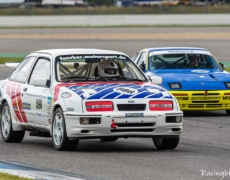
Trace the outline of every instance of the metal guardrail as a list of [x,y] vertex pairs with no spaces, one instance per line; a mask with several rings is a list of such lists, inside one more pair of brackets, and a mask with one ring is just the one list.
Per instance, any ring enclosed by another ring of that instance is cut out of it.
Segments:
[[133,26],[137,25],[138,26],[145,25],[149,26],[160,25],[230,25],[230,14],[198,14],[194,15],[188,14],[179,14],[175,15],[171,14],[172,15],[73,15],[51,16],[4,16],[0,17],[0,27],[58,27],[63,26],[63,27],[67,26],[71,27],[80,26]]

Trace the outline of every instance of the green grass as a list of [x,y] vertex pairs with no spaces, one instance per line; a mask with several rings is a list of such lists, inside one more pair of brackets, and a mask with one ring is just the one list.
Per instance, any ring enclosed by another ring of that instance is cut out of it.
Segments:
[[[73,7],[53,8],[52,7],[48,8],[37,8],[33,7],[27,8],[7,8],[1,9],[0,14],[0,16],[19,15],[84,15],[88,14],[91,15],[95,15],[118,14],[116,15],[125,14],[202,14],[206,13],[205,8],[204,6],[190,6],[183,5],[179,6],[141,6],[127,7],[123,7],[119,8],[114,6],[105,6],[87,7],[89,8],[83,7]],[[208,6],[207,14],[208,13],[230,13],[230,5],[226,4],[227,5],[220,6],[214,5],[216,6]]]
[[24,59],[22,58],[10,58],[4,57],[0,57],[0,64],[5,64],[7,62],[20,62]]
[[0,173],[0,180],[31,180],[28,178],[22,178],[17,176],[9,175],[4,173]]

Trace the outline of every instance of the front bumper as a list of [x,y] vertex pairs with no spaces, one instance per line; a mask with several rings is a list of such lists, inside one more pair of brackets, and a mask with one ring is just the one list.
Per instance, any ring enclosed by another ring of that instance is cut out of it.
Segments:
[[[83,139],[87,138],[94,139],[92,138],[111,137],[170,137],[179,137],[183,129],[182,125],[183,123],[183,113],[180,111],[169,112],[138,112],[138,113],[142,114],[143,113],[143,117],[126,117],[124,112],[116,112],[94,113],[82,113],[64,112],[65,119],[66,125],[67,137],[70,139]],[[81,125],[80,122],[80,118],[101,118],[101,123],[97,124]],[[171,116],[177,116],[181,117],[182,121],[181,123],[166,123],[166,117]],[[129,114],[136,114],[137,112],[129,112]],[[117,126],[115,128],[111,125],[114,124]]]
[[170,91],[175,97],[178,100],[179,104],[181,110],[230,110],[230,90],[223,90],[215,91],[208,90],[206,91]]

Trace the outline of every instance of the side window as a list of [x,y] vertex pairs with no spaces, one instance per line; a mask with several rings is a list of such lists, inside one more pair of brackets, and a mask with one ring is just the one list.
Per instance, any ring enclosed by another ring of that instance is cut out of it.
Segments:
[[143,61],[145,65],[146,55],[146,53],[144,53],[146,52],[142,53],[140,58],[139,59],[138,63],[137,64],[139,67],[142,63]]
[[138,53],[134,55],[131,60],[135,62],[136,58],[139,54],[140,53]]
[[139,58],[140,58],[141,53],[140,53],[136,56],[135,60],[132,60],[136,63],[137,63]]
[[28,77],[31,67],[34,62],[36,58],[37,57],[29,57],[25,59],[17,68],[12,74],[9,79],[13,81],[21,83],[25,83]]
[[30,82],[28,83],[33,85],[33,80],[36,78],[46,78],[48,81],[50,78],[50,61],[46,59],[41,58],[41,59],[38,60],[34,68],[29,81]]

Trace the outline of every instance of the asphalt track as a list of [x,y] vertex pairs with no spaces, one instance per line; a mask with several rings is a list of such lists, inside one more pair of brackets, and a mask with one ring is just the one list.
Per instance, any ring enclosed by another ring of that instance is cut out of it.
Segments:
[[[0,138],[0,160],[8,161],[26,165],[30,167],[36,167],[47,170],[86,179],[99,180],[141,180],[146,180],[159,179],[163,180],[170,179],[180,180],[189,179],[222,179],[221,173],[230,171],[229,165],[230,163],[230,135],[229,131],[230,127],[230,122],[229,118],[224,111],[218,111],[210,112],[206,111],[200,112],[186,112],[184,119],[184,128],[179,146],[175,150],[165,151],[159,151],[155,148],[151,139],[129,138],[131,139],[120,139],[115,142],[101,142],[98,140],[81,140],[76,151],[72,152],[58,152],[53,149],[51,138],[28,137],[28,133],[22,143],[18,144],[10,144],[4,143]],[[197,46],[208,48],[216,55],[218,59],[222,58],[227,62],[230,53],[229,48],[230,42],[226,40],[164,40],[150,41],[130,40],[126,41],[116,40],[112,41],[100,40],[83,40],[79,41],[65,40],[16,40],[0,39],[0,53],[27,53],[36,49],[57,48],[82,47],[112,49],[126,52],[130,56],[140,49],[145,47],[154,46]],[[11,71],[5,67],[0,67],[0,79],[4,79],[9,75]],[[159,31],[169,31],[169,29],[163,29],[155,28]],[[229,172],[224,179],[230,179]],[[62,33],[69,30],[61,29]],[[142,29],[132,29],[139,32]],[[203,175],[201,169],[206,171]],[[221,27],[218,31],[224,31]],[[179,28],[174,30],[184,30]],[[35,30],[31,29],[27,33]],[[19,30],[23,32],[24,28]],[[41,31],[49,31],[45,29]]]

